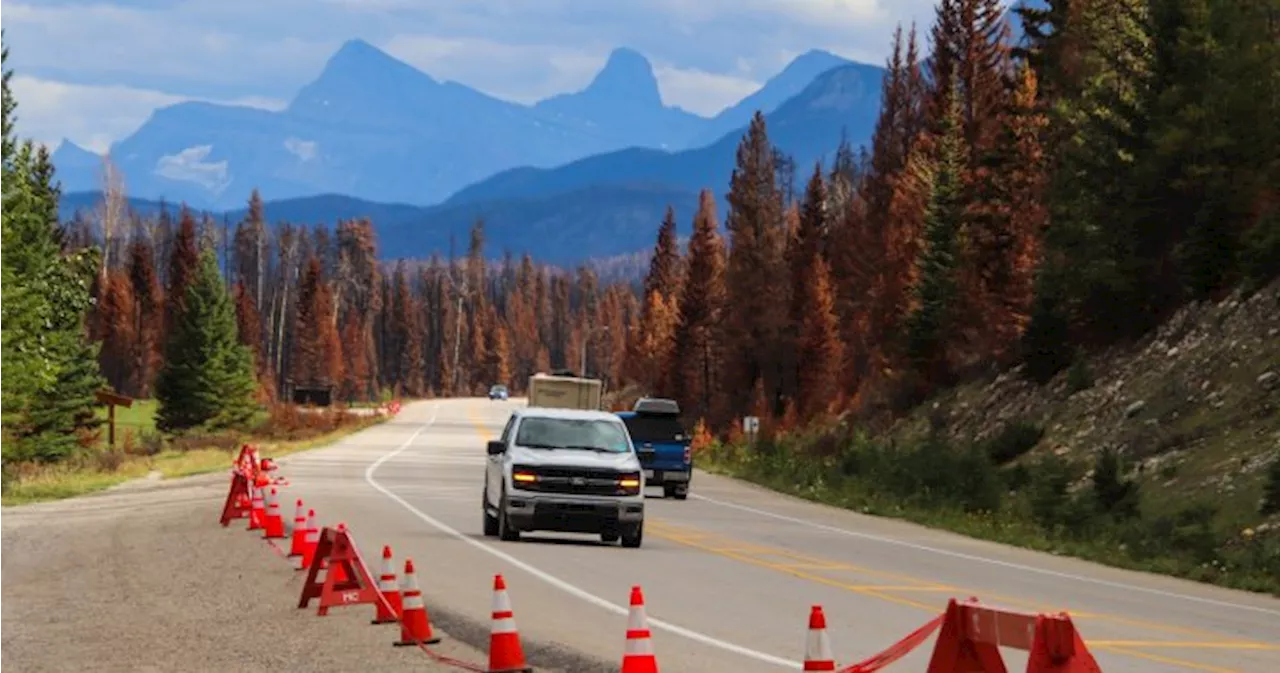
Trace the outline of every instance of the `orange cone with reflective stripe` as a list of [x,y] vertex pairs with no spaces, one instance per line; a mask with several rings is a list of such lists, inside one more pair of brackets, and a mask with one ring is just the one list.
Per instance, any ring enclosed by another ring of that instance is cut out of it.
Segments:
[[650,630],[648,626],[641,586],[633,586],[631,590],[627,632],[624,652],[620,673],[659,673],[652,646]]
[[532,673],[532,669],[527,665],[519,638],[512,608],[503,576],[499,574],[494,577],[494,592],[492,606],[492,618],[488,673]]
[[265,512],[263,488],[255,484],[252,488],[251,511],[247,530],[258,530],[263,528],[265,523]]
[[837,671],[829,639],[826,629],[826,621],[821,605],[816,605],[811,608],[803,671]]
[[315,554],[318,546],[320,534],[315,518],[315,514],[314,509],[310,509],[308,513],[304,538],[304,544],[299,571],[309,570],[315,561]]
[[291,548],[288,557],[298,557],[303,556],[305,545],[307,530],[307,520],[302,499],[297,499],[291,538]]
[[278,492],[273,486],[266,494],[266,514],[264,524],[264,539],[281,539],[287,537],[284,528],[284,521],[280,508]]
[[397,578],[394,570],[392,553],[389,546],[384,546],[382,556],[382,566],[377,587],[383,599],[377,603],[377,614],[372,623],[377,624],[388,623],[398,621],[403,608],[400,590],[397,584]]
[[424,602],[417,582],[412,559],[406,559],[401,588],[403,599],[401,623],[401,639],[394,645],[399,646],[439,643],[441,639],[433,634]]

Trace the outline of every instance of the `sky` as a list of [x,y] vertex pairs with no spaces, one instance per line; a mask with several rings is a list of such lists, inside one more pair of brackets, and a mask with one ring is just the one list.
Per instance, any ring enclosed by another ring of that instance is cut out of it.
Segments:
[[640,50],[652,63],[665,102],[708,117],[746,96],[805,50],[824,49],[856,61],[881,64],[887,55],[894,25],[916,21],[924,32],[932,17],[932,0],[28,0],[4,0],[4,42],[14,74],[11,84],[18,103],[18,134],[55,146],[64,138],[100,153],[138,128],[156,108],[186,100],[201,100],[279,110],[304,85],[318,76],[326,61],[346,39],[361,38],[438,79],[460,82],[500,98],[526,103],[587,86],[614,47]]

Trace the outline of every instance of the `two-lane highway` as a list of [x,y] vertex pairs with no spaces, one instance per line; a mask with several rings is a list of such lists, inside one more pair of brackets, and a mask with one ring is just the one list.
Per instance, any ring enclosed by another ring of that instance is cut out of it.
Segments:
[[[637,550],[605,545],[590,536],[526,534],[521,542],[507,543],[482,536],[480,503],[487,439],[496,437],[518,399],[508,402],[471,399],[421,402],[406,406],[395,420],[349,438],[333,447],[286,459],[283,471],[324,524],[347,523],[370,560],[384,543],[415,560],[429,605],[483,624],[488,618],[492,574],[506,575],[522,637],[529,642],[570,649],[608,663],[621,657],[629,587],[642,585],[662,671],[765,672],[800,668],[809,605],[823,604],[839,664],[845,665],[879,652],[940,612],[949,597],[973,597],[1014,608],[1070,611],[1105,671],[1145,673],[1185,670],[1269,673],[1280,670],[1280,600],[1090,564],[973,540],[908,524],[816,505],[698,472],[688,501],[648,499],[645,546]],[[932,640],[891,670],[923,670]],[[1012,671],[1025,665],[1025,655],[1004,652]]]

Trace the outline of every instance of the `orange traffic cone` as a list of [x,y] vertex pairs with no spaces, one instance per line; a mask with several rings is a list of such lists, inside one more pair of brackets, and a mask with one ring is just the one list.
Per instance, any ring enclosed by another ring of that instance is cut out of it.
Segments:
[[[320,559],[321,567],[325,569],[327,573],[333,573],[335,583],[344,582],[347,578],[343,564],[339,563],[335,564],[330,564],[328,558]],[[336,527],[336,531],[346,531],[345,523],[339,522]]]
[[315,561],[315,554],[318,546],[320,533],[316,523],[314,508],[308,511],[301,562],[298,570],[302,571],[309,570]]
[[396,646],[427,644],[435,644],[441,641],[440,637],[433,634],[428,615],[417,581],[412,560],[406,559],[401,588],[403,599],[401,623],[401,640],[395,643]]
[[632,586],[630,598],[630,606],[624,653],[620,673],[658,673],[656,659],[652,649],[651,634],[647,622],[642,591],[640,586]]
[[372,623],[377,624],[396,622],[403,610],[402,601],[393,564],[392,552],[389,546],[383,546],[382,565],[378,588],[382,598],[377,604],[377,614]]
[[512,608],[503,576],[499,573],[494,580],[494,588],[488,673],[532,673],[532,669],[527,665],[520,642]]
[[306,513],[304,509],[303,500],[299,498],[296,502],[296,505],[291,538],[291,548],[288,557],[298,557],[302,556],[304,551],[307,531],[307,524]]
[[255,484],[252,490],[251,509],[248,526],[247,530],[258,530],[264,528],[265,518],[265,514],[263,489],[259,486]]
[[287,537],[284,528],[284,523],[280,508],[278,492],[276,488],[272,487],[268,492],[266,498],[266,514],[264,524],[264,539],[279,539]]
[[820,605],[814,605],[811,610],[804,663],[802,671],[837,671],[826,627],[825,615]]

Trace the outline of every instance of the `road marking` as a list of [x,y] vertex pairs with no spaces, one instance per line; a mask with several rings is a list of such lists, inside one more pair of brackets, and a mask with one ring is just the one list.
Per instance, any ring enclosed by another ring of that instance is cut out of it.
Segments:
[[1205,642],[1171,641],[1092,640],[1087,644],[1091,645],[1110,647],[1121,647],[1191,649],[1228,649],[1274,651],[1280,651],[1280,645],[1275,645],[1248,641],[1234,642]]
[[689,493],[690,497],[712,504],[846,536],[900,546],[917,551],[930,553],[1068,580],[1193,602],[1280,617],[1280,611],[1261,607],[1189,595],[1056,571],[949,550],[937,548],[888,537],[841,528],[704,496],[696,493]]
[[[761,560],[744,554],[770,549],[771,548],[733,540],[729,545],[716,546],[695,541],[724,536],[711,536],[696,530],[689,531],[692,535],[677,532],[669,537],[660,532],[663,528],[674,529],[679,528],[659,520],[657,537],[708,551],[712,553],[819,583],[828,585],[890,602],[920,609],[936,615],[939,611],[936,606],[883,593],[886,587],[851,584],[801,571],[789,569],[783,564]],[[981,561],[991,564],[1025,569],[1050,575],[1057,576],[1056,572],[939,549],[879,536],[829,526],[733,503],[721,501],[696,494],[690,494],[695,498],[711,503],[760,515],[851,536],[896,544],[921,551],[928,551],[948,556]],[[463,535],[439,523],[442,530],[507,561],[562,589],[618,614],[624,614],[621,608],[528,565],[490,546]],[[1234,669],[1222,668],[1130,649],[1116,645],[1102,646],[1086,641],[1090,646],[1117,654],[1212,673],[1240,673]],[[739,653],[754,652],[695,632],[681,633],[688,630],[681,627],[675,627],[681,635]],[[492,433],[471,413],[472,421],[477,434],[487,438]],[[769,655],[755,652],[769,658],[760,660],[795,668],[800,662],[789,662],[785,664]],[[789,556],[798,560],[813,560],[807,557],[781,550],[772,550],[774,555]],[[430,518],[383,489],[379,489],[426,520]],[[931,586],[938,586],[908,576],[895,575],[909,583]],[[1104,584],[1114,584],[1101,580],[1079,577],[1083,581],[1094,581]],[[1213,603],[1217,601],[1185,597],[1190,599]],[[894,576],[890,573],[878,573],[883,576]],[[724,551],[723,547],[732,548],[734,551]],[[1157,590],[1146,590],[1155,593],[1164,593]],[[708,642],[700,638],[708,638],[715,643]],[[1111,618],[1117,621],[1126,621],[1121,618]],[[1103,615],[1092,615],[1096,618],[1103,618]],[[366,479],[372,473],[367,470]],[[1236,606],[1248,609],[1252,606]],[[657,624],[656,620],[651,619],[650,623]],[[1141,590],[1141,587],[1127,587]],[[377,488],[377,483],[369,482]],[[1264,609],[1258,609],[1264,612],[1271,612]],[[1065,575],[1069,578],[1078,576]],[[388,458],[384,456],[379,462]],[[1181,595],[1169,594],[1176,597]]]
[[[735,550],[692,541],[678,536],[668,536],[660,532],[654,536],[706,551],[706,552],[772,570],[806,580],[893,603],[922,610],[935,615],[939,613],[938,606],[883,593],[887,591],[902,591],[903,587],[875,585],[858,585],[803,571],[792,565],[773,562],[750,556]],[[1166,641],[1156,644],[1152,641],[1096,641],[1086,639],[1086,644],[1090,649],[1103,650],[1129,657],[1148,660],[1190,669],[1206,671],[1210,673],[1240,673],[1235,669],[1229,669],[1128,649],[1137,646],[1131,643],[1144,643],[1148,647],[1176,647],[1179,643]],[[926,585],[914,585],[906,589],[919,591],[940,588]],[[1264,643],[1251,643],[1250,649],[1271,649]],[[1125,645],[1115,644],[1125,642]]]
[[[659,521],[658,533],[673,541],[682,542],[703,540],[707,542],[705,550],[713,552],[721,550],[752,554],[756,557],[781,557],[815,565],[833,565],[841,563],[831,559],[800,554],[788,550],[758,545],[752,545],[722,536],[718,538],[709,534]],[[1203,630],[1156,623],[1099,613],[1071,610],[1073,618],[1106,621],[1156,631],[1194,636],[1226,639],[1220,634]],[[986,591],[978,591],[971,588],[955,587],[945,587],[956,594],[979,595],[1010,607],[1025,608],[1041,612],[1055,612],[1061,610],[1061,606],[1047,605]],[[847,563],[843,563],[848,569],[868,576],[894,580],[907,584],[932,587],[941,586],[931,581],[907,575],[873,570]],[[765,558],[766,562],[775,563],[771,559]],[[678,530],[678,535],[669,533]],[[798,564],[786,563],[792,567]]]
[[[436,422],[440,406],[437,401],[433,406],[433,416],[397,448],[383,455],[367,467],[364,474],[366,483],[402,507],[422,521],[442,532],[506,562],[515,567],[552,586],[591,604],[623,617],[629,615],[629,608],[610,602],[514,557],[490,545],[474,539],[423,512],[379,483],[373,476],[380,466],[408,449],[416,438]],[[786,659],[724,641],[666,621],[651,617],[647,620],[651,626],[717,648],[763,662],[792,669],[798,668],[803,662]]]

